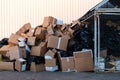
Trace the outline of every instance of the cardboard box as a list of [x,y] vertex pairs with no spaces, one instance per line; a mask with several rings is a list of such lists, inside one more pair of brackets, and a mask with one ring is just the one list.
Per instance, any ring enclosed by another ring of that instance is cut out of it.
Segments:
[[14,47],[10,47],[6,55],[7,55],[7,58],[8,56],[10,60],[14,60],[20,58],[26,58],[26,52],[25,48],[20,48],[17,46],[12,46]]
[[60,37],[64,36],[64,35],[61,31],[57,30],[55,32],[55,36]]
[[45,71],[45,65],[43,64],[35,64],[35,62],[32,62],[31,64],[30,71],[34,72],[38,72]]
[[47,31],[46,30],[46,29],[39,27],[37,27],[35,31],[35,36],[39,39],[43,40],[45,37]]
[[5,45],[1,48],[0,49],[0,54],[5,55],[6,55],[6,54],[11,46],[9,45]]
[[14,47],[10,47],[8,52],[7,53],[8,56],[9,54],[10,60],[14,60],[20,58],[19,50],[18,46],[12,46]]
[[65,37],[61,37],[51,36],[48,38],[48,42],[47,47],[54,48],[66,51],[68,42],[69,39]]
[[20,59],[16,59],[15,64],[15,69],[20,72],[22,71],[26,71],[26,60],[22,58],[18,58]]
[[55,54],[56,53],[51,50],[50,50],[46,52],[48,53],[45,54],[45,59],[50,59],[54,58]]
[[45,67],[45,70],[48,71],[52,71],[53,72],[58,70],[58,66],[55,66],[51,67]]
[[30,37],[32,37],[34,34],[35,29],[34,28],[30,28],[29,32],[26,34]]
[[63,73],[64,72],[68,72],[75,71],[75,65],[74,58],[72,57],[61,57],[59,53],[58,56],[60,64],[60,67]]
[[51,67],[56,66],[56,59],[45,59],[45,66],[47,67]]
[[22,28],[26,31],[25,32],[31,29],[31,24],[29,23],[25,23],[27,24],[24,24]]
[[33,46],[31,50],[31,55],[36,56],[44,56],[47,51],[47,43],[45,42],[41,42],[39,46]]
[[75,70],[78,72],[89,71],[93,71],[94,69],[93,59],[93,55],[91,50],[87,50],[89,51],[82,51],[74,52],[75,68]]
[[15,34],[12,33],[8,41],[9,43],[18,44],[18,40],[19,36]]
[[47,16],[49,17],[44,17],[43,24],[42,23],[43,27],[48,27],[50,24],[54,25],[52,24],[56,24],[57,20],[58,19],[56,19],[51,16]]
[[65,30],[65,29],[67,25],[65,24],[63,24],[61,28],[61,30]]
[[0,70],[12,70],[13,72],[14,68],[14,62],[0,62]]
[[38,35],[40,35],[42,32],[42,28],[38,27],[37,27],[35,31],[35,36]]
[[48,34],[50,35],[54,34],[53,28],[52,25],[49,25],[47,29]]
[[31,46],[34,46],[35,45],[36,37],[28,37],[28,39],[27,44]]
[[24,28],[20,28],[16,33],[16,35],[22,35],[20,34],[25,32],[25,29]]

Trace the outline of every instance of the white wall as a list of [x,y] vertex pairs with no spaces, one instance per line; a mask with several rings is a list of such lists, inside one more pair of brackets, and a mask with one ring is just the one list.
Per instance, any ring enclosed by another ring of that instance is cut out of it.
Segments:
[[73,20],[75,20],[79,18],[83,15],[91,8],[101,1],[103,0],[0,0],[0,39],[5,37],[9,37],[11,33],[15,33],[22,25],[28,22],[30,22],[33,28],[34,27],[38,25],[42,24],[44,16],[52,16],[57,18],[58,19],[62,19],[65,23],[69,23]]

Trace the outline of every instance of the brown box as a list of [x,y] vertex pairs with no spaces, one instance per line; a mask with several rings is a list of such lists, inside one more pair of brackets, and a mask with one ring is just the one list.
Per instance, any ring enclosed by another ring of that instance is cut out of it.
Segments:
[[62,71],[65,72],[75,71],[75,65],[74,58],[72,57],[61,57],[60,54],[58,54],[60,65]]
[[29,23],[25,23],[27,24],[24,24],[22,28],[26,31],[25,32],[29,30],[30,30],[31,26],[31,24]]
[[12,33],[8,41],[9,43],[18,44],[18,40],[19,36],[15,34]]
[[30,37],[32,37],[34,33],[35,28],[34,30],[34,28],[30,28],[29,32],[26,34]]
[[90,71],[93,71],[94,69],[93,59],[93,55],[91,50],[87,50],[89,51],[85,51],[81,52],[83,51],[79,52],[81,51],[77,52],[74,52],[75,68],[76,72]]
[[47,33],[46,29],[39,27],[37,27],[34,34],[35,34],[35,36],[39,39],[43,40],[45,37],[46,31]]
[[51,50],[50,50],[46,52],[48,53],[45,54],[45,59],[50,59],[54,58],[55,54],[56,53]]
[[30,71],[34,72],[38,72],[45,71],[45,65],[43,64],[35,64],[35,62],[32,62],[31,64]]
[[36,37],[28,37],[28,39],[27,44],[33,46],[35,45]]
[[48,38],[48,42],[47,47],[54,48],[66,51],[68,42],[69,39],[65,37],[61,37],[51,36]]
[[63,24],[61,28],[61,30],[64,30],[65,29],[67,25],[65,24]]
[[7,53],[8,56],[9,54],[10,60],[14,60],[20,58],[19,50],[18,46],[12,46],[14,47],[10,47],[8,52]]
[[0,54],[5,55],[6,55],[7,52],[11,46],[9,45],[5,45],[1,48],[0,49]]
[[10,60],[14,60],[20,58],[26,58],[26,52],[25,48],[20,48],[17,46],[12,46],[14,47],[10,47],[6,55],[8,55],[6,56],[10,58]]
[[25,60],[21,58],[17,59],[16,58],[15,65],[15,69],[20,72],[23,71],[27,70],[26,69],[26,60]]
[[42,28],[37,27],[35,31],[35,36],[38,35],[40,35],[42,32]]
[[47,29],[48,34],[50,35],[54,34],[53,28],[52,25],[49,25]]
[[14,62],[0,62],[0,70],[12,70],[13,72],[14,68]]
[[54,25],[52,24],[56,24],[57,20],[58,19],[56,19],[51,16],[47,16],[49,17],[44,17],[44,20],[42,25],[44,26],[42,27],[47,27],[51,24]]
[[45,59],[45,66],[47,67],[51,67],[56,66],[56,59]]
[[47,43],[45,42],[41,42],[39,46],[33,46],[31,50],[31,55],[36,56],[44,56],[47,51]]
[[21,35],[20,34],[25,32],[25,29],[24,28],[20,28],[16,33],[17,35]]

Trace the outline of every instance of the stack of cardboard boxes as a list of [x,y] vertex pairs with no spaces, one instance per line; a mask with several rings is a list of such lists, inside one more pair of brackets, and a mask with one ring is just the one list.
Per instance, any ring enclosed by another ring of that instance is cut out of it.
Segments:
[[55,57],[57,50],[56,52],[54,48],[53,50],[49,50],[45,55],[45,67],[46,71],[54,71],[58,70],[57,59]]
[[[63,72],[78,71],[88,71],[93,70],[93,61],[92,52],[88,51],[89,52],[74,52],[74,56],[68,57],[62,57],[59,52],[60,51],[67,51],[67,47],[69,39],[74,35],[71,34],[75,31],[72,28],[77,24],[81,25],[79,21],[76,21],[70,25],[65,24],[64,25],[62,21],[56,19],[56,18],[49,16],[47,17],[45,17],[42,25],[35,27],[37,28],[32,28],[30,23],[28,23],[24,25],[14,34],[12,33],[8,41],[9,44],[4,46],[1,48],[0,49],[1,58],[0,61],[0,70],[14,70],[14,69],[18,71],[25,71],[26,69],[27,64],[30,63],[30,71],[34,72],[38,72],[46,70],[47,71],[54,71],[58,70],[60,64],[60,67]],[[33,60],[29,60],[32,58],[28,58],[28,54],[29,55],[35,59],[36,57],[39,58],[44,57],[45,60],[42,62],[41,60],[41,63],[37,63]]]

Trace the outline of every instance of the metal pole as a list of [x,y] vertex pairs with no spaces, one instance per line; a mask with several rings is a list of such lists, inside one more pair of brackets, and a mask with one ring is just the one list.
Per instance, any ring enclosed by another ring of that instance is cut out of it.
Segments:
[[95,12],[94,19],[94,69],[96,73],[97,67],[97,19],[96,14]]
[[100,64],[100,19],[99,15],[97,15],[98,23],[98,56],[97,54],[98,58],[98,68]]

